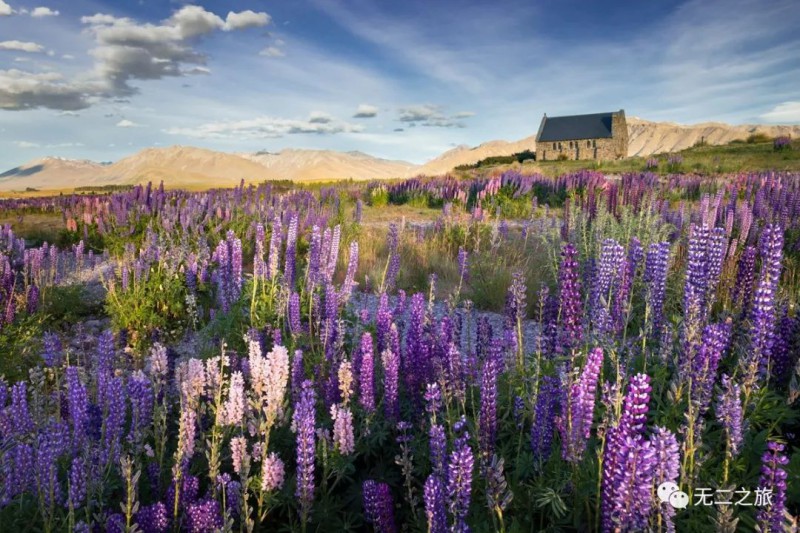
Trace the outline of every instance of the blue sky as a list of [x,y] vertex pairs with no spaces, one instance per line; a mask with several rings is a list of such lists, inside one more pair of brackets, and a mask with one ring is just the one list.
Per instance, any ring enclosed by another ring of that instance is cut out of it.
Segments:
[[475,144],[494,139],[517,139],[535,134],[543,112],[552,115],[617,110],[647,119],[681,122],[800,123],[800,11],[795,0],[775,1],[723,0],[638,2],[516,1],[395,1],[330,0],[199,2],[170,1],[0,0],[0,170],[46,155],[113,161],[146,147],[184,144],[229,151],[279,150],[288,147],[363,151],[377,156],[423,162],[458,144]]

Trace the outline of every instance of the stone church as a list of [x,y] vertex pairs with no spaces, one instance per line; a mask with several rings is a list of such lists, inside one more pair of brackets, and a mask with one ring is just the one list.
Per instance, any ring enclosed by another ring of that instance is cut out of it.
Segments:
[[555,117],[543,116],[536,138],[536,161],[571,160],[613,160],[627,157],[628,145],[628,135],[624,109],[614,112]]

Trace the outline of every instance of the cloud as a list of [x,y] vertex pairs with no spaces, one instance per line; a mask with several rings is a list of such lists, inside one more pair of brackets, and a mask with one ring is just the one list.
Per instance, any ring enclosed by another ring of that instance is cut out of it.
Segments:
[[247,10],[237,13],[229,12],[227,16],[223,29],[226,31],[245,29],[255,27],[261,27],[270,23],[271,18],[267,13],[261,12],[255,12],[251,10]]
[[379,109],[373,105],[365,104],[360,104],[357,109],[355,115],[354,113],[353,118],[373,118],[377,116]]
[[127,128],[131,128],[142,127],[142,125],[127,119],[123,119],[116,123],[116,127]]
[[285,56],[285,53],[279,48],[275,46],[268,46],[259,52],[259,55],[262,56],[276,58]]
[[31,42],[27,42],[15,40],[7,41],[0,42],[0,50],[11,50],[35,53],[44,51],[44,46],[37,43]]
[[80,114],[74,111],[62,111],[57,114],[59,116],[72,116],[76,117],[81,115]]
[[403,132],[404,130],[404,128],[394,128],[393,131],[396,132]]
[[327,116],[331,120],[324,122],[319,122],[320,116],[315,116],[313,112],[308,120],[297,120],[265,116],[236,121],[212,122],[193,127],[165,129],[165,133],[203,139],[230,139],[247,140],[283,137],[287,135],[306,134],[331,135],[342,133],[350,133],[362,131],[361,126],[339,121]]
[[475,112],[467,111],[461,111],[463,112],[459,112],[454,115],[454,118],[467,118],[475,116],[476,114]]
[[759,116],[759,118],[767,122],[784,123],[800,123],[800,101],[787,101],[777,105],[771,110]]
[[312,111],[309,116],[309,123],[316,124],[327,124],[333,121],[333,117],[327,113],[318,111]]
[[[81,73],[71,80],[51,77],[50,73],[42,74],[12,70],[0,72],[0,109],[17,110],[42,107],[60,110],[75,110],[85,108],[96,102],[113,98],[128,97],[139,91],[131,82],[208,73],[207,57],[194,47],[198,40],[216,31],[233,31],[267,24],[270,20],[269,15],[251,11],[229,12],[225,20],[200,6],[186,5],[158,24],[140,23],[130,18],[100,13],[82,17],[81,21],[86,27],[85,33],[94,38],[96,45],[89,53],[94,59],[94,68],[89,72]],[[23,43],[27,46],[36,43]]]
[[57,10],[53,10],[47,7],[36,7],[31,11],[30,15],[36,18],[52,16],[57,16],[61,13]]
[[0,70],[0,109],[9,110],[22,110],[43,107],[60,110],[78,110],[90,107],[90,95],[102,93],[100,88],[89,82],[78,81],[74,82],[65,82],[60,74],[53,72],[33,73],[16,69]]
[[412,127],[418,125],[433,127],[458,128],[462,128],[466,126],[460,119],[466,118],[473,115],[462,112],[452,116],[449,116],[444,113],[441,106],[430,104],[422,104],[403,107],[399,109],[398,121],[408,123]]
[[2,0],[0,0],[0,16],[9,16],[13,14],[14,12],[8,4]]
[[79,147],[83,147],[85,143],[77,142],[70,142],[47,144],[43,144],[35,142],[25,141],[14,141],[14,143],[17,147],[25,149],[38,148],[62,148]]

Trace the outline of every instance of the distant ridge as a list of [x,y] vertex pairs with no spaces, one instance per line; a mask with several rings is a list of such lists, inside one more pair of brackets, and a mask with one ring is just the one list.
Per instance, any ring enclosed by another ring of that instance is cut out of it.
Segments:
[[[457,166],[472,164],[489,157],[511,155],[527,150],[535,151],[535,135],[516,141],[493,140],[474,147],[458,146],[421,165],[402,161],[377,158],[359,151],[340,152],[325,150],[284,149],[276,153],[264,150],[253,153],[230,153],[180,145],[161,148],[148,148],[112,163],[49,157],[36,159],[0,174],[0,191],[22,191],[28,188],[44,190],[69,190],[79,187],[109,185],[124,185],[163,181],[168,188],[202,189],[235,186],[242,180],[252,183],[270,180],[319,181],[352,179],[361,180],[400,178],[418,175],[439,175],[449,172]],[[800,125],[779,126],[765,125],[730,125],[719,123],[684,125],[668,122],[654,122],[628,116],[629,156],[647,156],[651,154],[678,151],[690,147],[702,140],[708,144],[724,144],[759,132],[772,137],[783,135],[800,138]]]

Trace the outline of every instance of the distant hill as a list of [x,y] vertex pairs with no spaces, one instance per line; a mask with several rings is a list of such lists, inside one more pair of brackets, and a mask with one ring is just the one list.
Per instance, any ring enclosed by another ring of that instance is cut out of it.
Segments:
[[[377,158],[361,152],[340,152],[324,150],[285,149],[279,152],[229,153],[187,146],[176,146],[146,149],[112,163],[105,163],[49,157],[34,160],[0,174],[0,191],[22,191],[28,188],[44,190],[69,190],[79,187],[110,185],[126,185],[163,181],[167,187],[200,189],[235,186],[242,180],[250,183],[271,180],[313,181],[350,179],[361,180],[399,178],[417,175],[437,175],[446,173],[459,166],[473,164],[490,157],[513,155],[527,150],[535,151],[535,135],[516,141],[494,140],[475,147],[458,146],[421,165],[400,161]],[[629,156],[641,156],[682,150],[703,141],[707,144],[724,144],[759,133],[772,137],[783,135],[800,138],[800,126],[730,125],[715,123],[686,125],[664,122],[654,122],[629,116]]]

